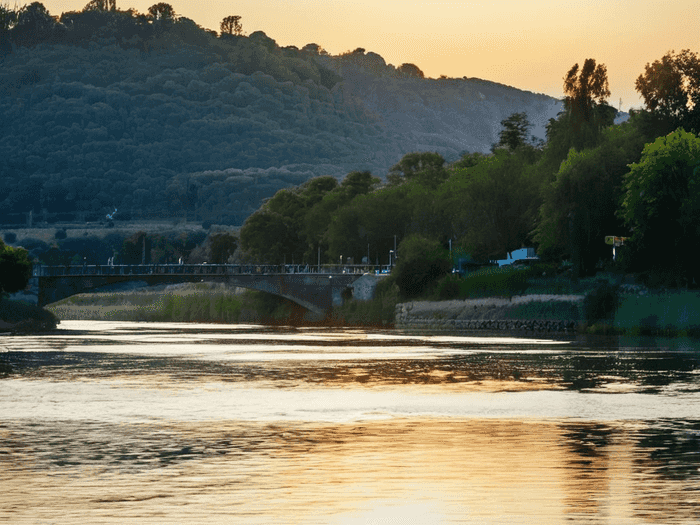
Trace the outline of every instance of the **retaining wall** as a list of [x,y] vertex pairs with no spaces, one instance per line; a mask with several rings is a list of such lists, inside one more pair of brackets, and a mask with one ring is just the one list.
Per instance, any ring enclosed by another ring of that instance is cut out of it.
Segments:
[[583,320],[583,295],[529,295],[510,298],[493,298],[460,300],[433,302],[423,301],[397,304],[395,315],[395,327],[405,329],[456,330],[494,330],[573,333]]

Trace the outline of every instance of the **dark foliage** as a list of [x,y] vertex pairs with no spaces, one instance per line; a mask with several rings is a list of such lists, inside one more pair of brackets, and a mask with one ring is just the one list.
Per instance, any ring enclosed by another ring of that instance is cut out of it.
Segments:
[[584,300],[584,315],[589,323],[605,320],[610,320],[618,306],[620,301],[619,296],[618,287],[614,286],[607,282],[602,282],[591,292],[587,294]]

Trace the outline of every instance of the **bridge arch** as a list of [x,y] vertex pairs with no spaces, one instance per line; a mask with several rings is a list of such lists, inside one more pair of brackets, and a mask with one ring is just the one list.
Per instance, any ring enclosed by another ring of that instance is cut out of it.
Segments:
[[149,286],[195,282],[219,282],[232,286],[261,291],[284,297],[319,315],[325,314],[332,306],[342,304],[344,292],[351,288],[352,284],[366,273],[367,267],[332,266],[317,267],[254,265],[151,265],[65,266],[35,266],[32,273],[38,281],[38,305],[42,306],[76,294],[97,290],[113,284],[135,281],[145,282]]

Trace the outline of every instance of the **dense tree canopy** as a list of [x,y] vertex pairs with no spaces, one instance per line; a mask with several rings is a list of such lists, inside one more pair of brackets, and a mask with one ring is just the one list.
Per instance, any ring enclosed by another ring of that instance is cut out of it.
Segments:
[[620,214],[632,232],[631,248],[636,259],[635,266],[639,268],[650,268],[673,274],[683,282],[688,283],[694,279],[700,283],[700,275],[697,270],[697,246],[700,240],[700,139],[693,134],[680,129],[645,145],[640,161],[632,164],[624,182],[624,197]]
[[576,275],[588,275],[594,272],[597,262],[610,258],[610,248],[602,242],[606,235],[622,236],[626,231],[616,215],[622,195],[622,183],[629,164],[639,159],[644,139],[630,123],[605,130],[601,143],[597,147],[580,151],[572,150],[557,172],[555,181],[543,189],[543,203],[539,211],[540,215],[535,237],[539,245],[540,255],[551,260],[566,258],[572,260]]

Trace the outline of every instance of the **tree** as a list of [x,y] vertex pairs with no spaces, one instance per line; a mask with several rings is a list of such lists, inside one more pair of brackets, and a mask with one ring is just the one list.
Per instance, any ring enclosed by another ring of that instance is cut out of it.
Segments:
[[493,155],[471,168],[456,170],[448,182],[439,189],[446,195],[444,206],[450,208],[452,214],[454,231],[460,242],[475,259],[480,260],[502,259],[507,254],[526,245],[534,225],[534,203],[538,197],[538,187],[530,182],[527,160],[524,156],[510,153],[504,150],[497,150]]
[[153,5],[148,8],[148,13],[150,17],[154,20],[159,21],[175,21],[176,15],[174,9],[170,4],[161,2]]
[[400,293],[407,298],[417,297],[440,278],[449,273],[452,267],[451,260],[448,251],[443,248],[438,241],[429,239],[419,235],[411,235],[402,241],[398,248],[397,264],[393,271]]
[[434,188],[449,177],[449,174],[444,167],[445,160],[440,154],[433,152],[425,152],[421,153],[415,152],[404,155],[400,161],[390,168],[387,179],[391,184],[400,184],[402,181],[415,179],[426,186]]
[[406,76],[414,78],[424,78],[424,74],[421,69],[417,66],[411,63],[405,63],[400,65],[397,69],[398,72]]
[[595,59],[586,59],[582,68],[577,63],[572,67],[564,78],[564,91],[565,95],[564,104],[565,110],[559,119],[564,125],[564,129],[558,128],[550,121],[551,126],[547,130],[548,140],[552,140],[553,135],[558,131],[558,140],[563,140],[569,146],[565,148],[565,155],[571,145],[577,149],[594,146],[600,135],[601,130],[614,122],[617,111],[606,103],[606,99],[610,96],[606,67],[602,64],[597,65]]
[[645,146],[640,161],[631,165],[624,182],[624,195],[620,215],[632,232],[631,247],[635,258],[634,265],[639,270],[650,270],[659,275],[678,275],[687,283],[695,279],[700,282],[696,259],[696,251],[700,238],[700,139],[692,133],[679,129],[669,135],[657,138],[654,142]]
[[38,2],[33,2],[20,10],[17,16],[17,20],[12,32],[14,40],[19,44],[29,46],[36,45],[53,37],[57,27],[57,19],[51,15],[42,3]]
[[593,115],[593,110],[596,104],[603,104],[610,95],[608,83],[606,66],[602,64],[596,65],[595,59],[585,59],[584,64],[580,71],[578,63],[571,68],[564,79],[565,107],[570,110],[572,114],[582,121],[590,121]]
[[1,35],[13,28],[17,20],[17,16],[18,14],[16,10],[10,8],[6,5],[0,5],[0,35]]
[[116,0],[90,0],[90,2],[84,7],[83,11],[89,11],[93,10],[100,11],[116,11]]
[[645,72],[638,77],[635,84],[636,89],[644,99],[647,108],[660,122],[668,121],[672,127],[683,126],[687,129],[699,130],[700,120],[700,59],[697,54],[686,49],[677,54],[671,51],[651,64],[647,63],[645,67]]
[[220,28],[222,34],[226,34],[238,36],[241,36],[242,34],[241,16],[236,15],[232,15],[226,17],[221,21]]
[[298,231],[291,218],[263,209],[256,212],[248,217],[240,231],[240,241],[245,252],[255,260],[259,262],[274,264],[281,264],[285,262],[292,262],[291,257],[303,250],[298,237]]
[[15,248],[8,246],[0,239],[0,296],[17,292],[25,289],[31,276],[31,269],[32,265],[28,258],[28,252],[22,248]]
[[208,239],[210,262],[214,264],[226,264],[230,256],[232,256],[238,246],[238,239],[234,234],[223,232],[219,232],[211,235]]
[[344,193],[344,197],[348,202],[358,195],[369,193],[380,181],[378,178],[372,176],[371,171],[365,171],[361,172],[357,171],[353,171],[346,175],[340,186],[340,191]]
[[499,133],[499,142],[494,146],[499,147],[505,147],[512,151],[514,151],[520,147],[528,144],[529,140],[528,133],[532,126],[527,117],[526,113],[514,113],[507,118],[501,121],[502,130]]
[[598,261],[611,258],[611,249],[603,242],[606,235],[624,236],[627,232],[622,222],[616,215],[622,195],[622,182],[630,163],[639,160],[643,146],[643,139],[634,127],[627,124],[612,127],[605,131],[598,147],[578,151],[572,150],[561,165],[554,181],[543,189],[543,202],[539,211],[540,220],[536,230],[535,239],[539,245],[538,252],[540,257],[552,260],[571,258],[576,276],[582,276],[592,274]]

